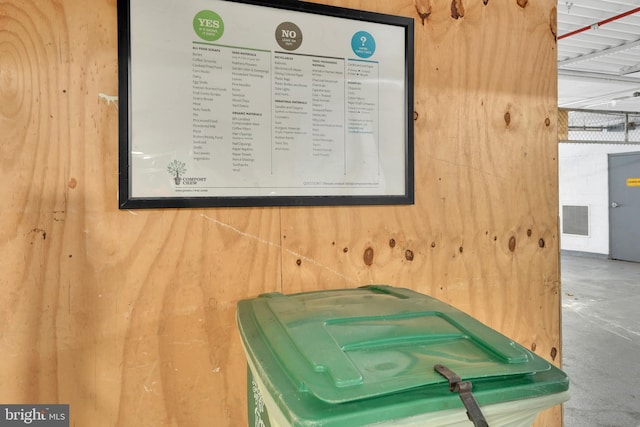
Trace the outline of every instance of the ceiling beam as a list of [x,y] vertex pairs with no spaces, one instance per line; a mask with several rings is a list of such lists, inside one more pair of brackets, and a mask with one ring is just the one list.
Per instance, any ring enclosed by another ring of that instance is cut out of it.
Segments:
[[626,75],[635,73],[640,72],[640,63],[633,66],[624,67],[621,69],[619,74],[622,75]]
[[558,77],[565,77],[586,80],[592,80],[614,82],[626,83],[630,83],[640,85],[640,78],[630,77],[604,73],[588,72],[576,70],[558,69]]
[[593,59],[612,54],[629,49],[635,48],[640,46],[640,39],[634,41],[621,44],[617,46],[601,50],[595,51],[591,53],[568,59],[564,60],[558,62],[558,67],[561,68],[574,63]]
[[580,28],[569,33],[558,36],[557,39],[560,40],[591,29],[592,30],[597,29],[601,26],[620,19],[633,14],[640,11],[640,7],[633,9],[617,15],[587,26]]

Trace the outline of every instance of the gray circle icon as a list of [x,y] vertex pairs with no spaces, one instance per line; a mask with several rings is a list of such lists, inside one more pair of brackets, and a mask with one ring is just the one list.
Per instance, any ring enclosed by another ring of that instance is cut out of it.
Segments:
[[303,38],[301,29],[295,24],[290,22],[283,22],[276,28],[275,35],[276,40],[279,46],[283,49],[288,51],[292,51],[298,49],[302,43]]

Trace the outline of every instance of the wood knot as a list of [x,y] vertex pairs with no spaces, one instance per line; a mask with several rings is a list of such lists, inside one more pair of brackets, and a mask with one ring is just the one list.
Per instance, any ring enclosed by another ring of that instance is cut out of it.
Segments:
[[510,112],[507,111],[504,115],[504,120],[507,126],[509,126],[511,121],[511,117]]
[[451,5],[451,17],[455,19],[458,19],[464,17],[465,9],[464,11],[464,6],[462,0],[452,0]]
[[47,232],[44,230],[39,228],[35,228],[31,230],[31,232],[36,234],[40,234],[42,238],[42,240],[46,240]]
[[524,8],[527,6],[528,2],[528,0],[516,0],[519,7]]
[[545,121],[545,126],[548,127],[550,126],[551,122],[549,118],[546,118]]
[[425,25],[425,21],[431,14],[431,1],[429,0],[414,0],[415,7],[418,14],[421,20],[423,26]]
[[393,248],[396,246],[396,242],[393,238],[389,240],[389,245],[392,249]]
[[550,354],[553,361],[555,361],[558,352],[557,348],[553,347]]
[[513,252],[515,251],[516,247],[516,240],[515,236],[511,236],[509,240],[508,246],[510,251]]
[[553,7],[550,14],[549,21],[549,27],[553,37],[557,42],[557,32],[558,34],[557,27],[557,8]]
[[407,249],[405,252],[405,259],[408,261],[413,261],[414,258],[414,254],[412,250]]
[[373,264],[374,252],[373,248],[369,247],[365,249],[363,256],[363,260],[365,264],[365,265],[370,266]]

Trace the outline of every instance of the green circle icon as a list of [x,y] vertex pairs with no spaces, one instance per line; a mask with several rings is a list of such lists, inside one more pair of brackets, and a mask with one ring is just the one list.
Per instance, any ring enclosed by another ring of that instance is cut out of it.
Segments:
[[196,14],[193,21],[194,30],[201,39],[208,41],[214,41],[219,39],[223,35],[224,29],[224,24],[220,16],[215,12],[208,10],[203,10]]

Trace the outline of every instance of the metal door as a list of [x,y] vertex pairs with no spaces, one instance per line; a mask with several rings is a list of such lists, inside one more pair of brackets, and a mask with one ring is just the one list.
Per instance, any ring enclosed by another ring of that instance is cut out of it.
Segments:
[[621,260],[640,262],[640,151],[631,153],[609,154],[608,160],[609,164],[609,198],[610,258]]

